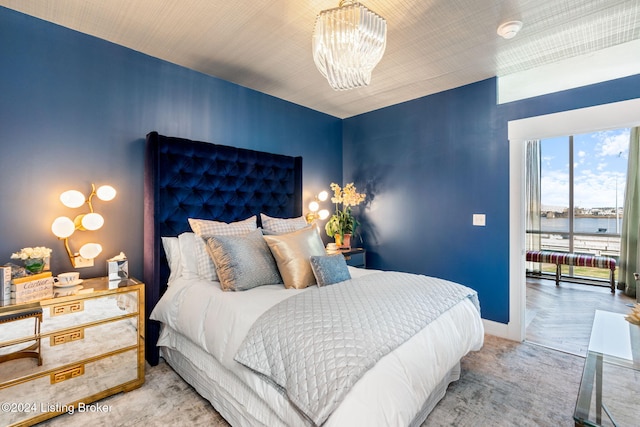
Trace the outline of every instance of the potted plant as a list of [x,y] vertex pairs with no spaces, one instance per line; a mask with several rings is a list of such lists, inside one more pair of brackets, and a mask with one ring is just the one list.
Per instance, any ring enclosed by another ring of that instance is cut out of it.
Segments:
[[327,235],[334,238],[338,248],[350,248],[350,238],[354,233],[359,223],[352,214],[351,207],[359,205],[365,200],[366,195],[357,192],[354,183],[346,184],[344,188],[335,183],[330,186],[335,195],[330,200],[336,205],[335,212],[324,227]]

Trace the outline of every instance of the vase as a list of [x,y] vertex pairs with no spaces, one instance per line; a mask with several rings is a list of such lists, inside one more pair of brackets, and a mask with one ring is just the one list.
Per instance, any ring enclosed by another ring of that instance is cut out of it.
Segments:
[[30,258],[24,260],[25,269],[32,274],[37,274],[42,272],[45,266],[45,262],[43,258]]
[[342,244],[342,249],[351,249],[351,234],[344,234]]
[[334,237],[337,249],[350,249],[351,245],[351,234],[346,234],[342,235],[338,234],[335,234]]

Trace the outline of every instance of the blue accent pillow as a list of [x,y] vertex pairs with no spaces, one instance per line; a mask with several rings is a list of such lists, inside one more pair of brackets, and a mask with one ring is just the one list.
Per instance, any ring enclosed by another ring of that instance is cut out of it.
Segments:
[[281,284],[282,280],[275,261],[267,244],[263,238],[262,231],[258,229],[247,234],[239,236],[212,236],[207,238],[207,249],[216,267],[218,279],[224,291],[241,291],[264,285],[275,284]]
[[317,256],[311,256],[310,259],[311,267],[319,287],[329,285],[351,279],[350,273],[347,266],[345,258],[342,254],[335,254],[337,255]]

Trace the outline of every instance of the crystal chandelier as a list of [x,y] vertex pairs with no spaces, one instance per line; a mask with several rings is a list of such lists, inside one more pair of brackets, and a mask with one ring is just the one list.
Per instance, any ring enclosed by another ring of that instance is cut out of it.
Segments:
[[316,20],[313,37],[313,53],[314,61],[321,74],[327,79],[331,87],[336,90],[344,90],[368,85],[371,80],[371,74],[373,69],[381,59],[386,47],[386,20],[360,3],[347,0],[341,0],[338,8],[321,11]]

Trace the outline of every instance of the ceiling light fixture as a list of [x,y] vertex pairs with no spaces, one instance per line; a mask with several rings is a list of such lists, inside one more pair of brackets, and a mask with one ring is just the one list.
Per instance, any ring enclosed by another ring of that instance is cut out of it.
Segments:
[[316,20],[312,42],[313,55],[314,61],[319,71],[328,81],[333,90],[343,90],[366,86],[370,83],[372,70],[378,63],[382,57],[386,46],[386,20],[360,3],[349,0],[341,0],[338,8],[321,11]]
[[524,24],[520,21],[515,20],[513,21],[509,21],[504,23],[499,26],[496,33],[505,39],[510,39],[516,36],[516,35],[521,29]]

